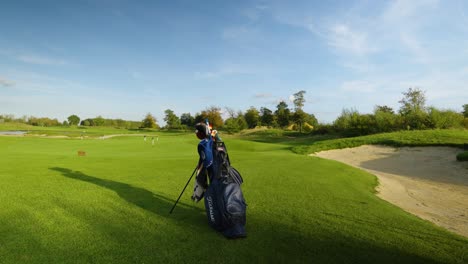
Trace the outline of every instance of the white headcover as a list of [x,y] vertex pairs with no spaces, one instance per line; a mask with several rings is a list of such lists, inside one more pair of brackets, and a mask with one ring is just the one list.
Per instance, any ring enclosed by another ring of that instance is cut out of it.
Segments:
[[192,200],[196,202],[199,202],[203,197],[206,190],[201,183],[199,183],[197,179],[196,177],[194,184],[194,188],[193,193],[191,197]]

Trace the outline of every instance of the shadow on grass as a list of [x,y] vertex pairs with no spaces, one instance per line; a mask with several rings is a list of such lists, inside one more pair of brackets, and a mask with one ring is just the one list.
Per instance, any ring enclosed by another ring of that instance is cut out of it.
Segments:
[[[384,242],[373,241],[376,237],[369,239],[365,237],[359,237],[348,232],[342,232],[338,226],[329,226],[320,221],[312,221],[310,225],[321,226],[320,228],[313,228],[314,232],[307,234],[300,232],[300,228],[295,227],[278,223],[271,219],[267,220],[257,218],[251,215],[249,225],[254,225],[254,227],[249,228],[250,234],[246,241],[249,243],[248,248],[255,248],[255,250],[236,254],[252,254],[246,258],[255,259],[257,263],[439,263],[436,258],[431,258],[422,254],[411,249],[406,250],[393,244],[392,246],[385,245],[389,243],[397,243],[394,238],[381,237]],[[360,230],[362,223],[356,223],[356,228]]]
[[[90,183],[106,188],[115,192],[123,199],[130,203],[150,212],[166,217],[170,216],[169,212],[176,201],[149,191],[143,188],[133,186],[128,184],[110,180],[103,179],[87,175],[79,171],[73,171],[66,168],[54,167],[49,169],[62,173],[65,177]],[[178,207],[173,210],[175,211],[188,211],[186,210],[202,212],[200,208],[194,206],[179,202]],[[183,212],[187,214],[191,212]]]
[[[370,240],[355,237],[346,232],[340,232],[339,228],[329,229],[326,224],[310,233],[302,233],[303,228],[296,228],[274,220],[258,216],[258,212],[248,210],[247,228],[249,235],[246,239],[234,242],[221,240],[203,235],[199,238],[182,238],[178,243],[184,246],[180,248],[171,248],[171,257],[178,255],[180,262],[196,255],[204,262],[218,262],[233,263],[244,262],[248,260],[266,263],[307,263],[311,261],[315,263],[436,263],[436,260],[412,253],[398,248],[386,247],[381,243],[375,243]],[[114,191],[124,200],[145,210],[163,217],[170,217],[169,212],[175,201],[142,188],[119,182],[99,178],[65,168],[54,167],[49,169],[61,173],[64,177],[89,183]],[[200,232],[215,232],[208,227],[206,220],[197,221],[206,218],[201,216],[191,217],[196,213],[205,214],[204,210],[190,205],[182,204],[173,211],[178,215],[173,220],[190,229],[199,228]],[[216,252],[209,252],[213,249],[202,250],[203,253],[196,254],[183,248],[195,248],[202,242],[200,238],[209,238],[218,243]],[[143,248],[149,262],[156,262],[161,260],[161,256],[146,242],[137,246]],[[124,251],[117,262],[129,262],[134,253]],[[54,254],[49,248],[43,248],[44,252],[51,251],[46,254],[53,258]],[[356,229],[361,225],[367,223],[356,223]],[[236,261],[237,257],[244,260],[245,261]],[[156,244],[161,242],[157,240],[152,240]],[[131,248],[136,245],[126,245]]]
[[341,221],[353,224],[357,227],[362,226],[371,227],[376,229],[385,230],[391,233],[409,236],[426,240],[430,240],[434,241],[436,240],[440,241],[447,240],[456,241],[464,244],[465,240],[460,238],[460,236],[452,237],[443,236],[433,232],[426,232],[418,230],[414,230],[410,228],[405,228],[405,226],[399,225],[385,224],[387,223],[367,220],[363,218],[358,218],[335,213],[333,212],[322,212],[322,214],[328,217],[334,218]]

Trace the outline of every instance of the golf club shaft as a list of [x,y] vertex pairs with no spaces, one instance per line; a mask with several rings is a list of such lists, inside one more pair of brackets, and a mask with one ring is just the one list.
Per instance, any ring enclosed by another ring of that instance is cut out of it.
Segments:
[[170,215],[176,206],[181,197],[189,183],[190,183],[191,179],[196,171],[198,167],[199,166],[195,167],[195,168],[186,184],[182,191],[177,200],[170,211]]

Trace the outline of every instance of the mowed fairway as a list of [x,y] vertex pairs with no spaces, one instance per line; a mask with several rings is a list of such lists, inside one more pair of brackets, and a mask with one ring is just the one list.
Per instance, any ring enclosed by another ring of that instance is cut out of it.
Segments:
[[[203,203],[194,204],[190,199],[193,183],[190,184],[173,213],[169,212],[197,163],[196,145],[198,141],[192,134],[158,133],[159,139],[152,147],[150,135],[145,143],[142,137],[117,137],[106,139],[67,139],[24,137],[0,137],[0,263],[468,263],[468,239],[455,235],[407,213],[375,196],[374,191],[377,181],[374,176],[337,162],[294,154],[286,145],[255,142],[225,137],[232,164],[242,173],[245,182],[242,186],[247,203],[247,239],[228,240],[208,227]],[[77,156],[79,150],[86,152],[86,156]]]

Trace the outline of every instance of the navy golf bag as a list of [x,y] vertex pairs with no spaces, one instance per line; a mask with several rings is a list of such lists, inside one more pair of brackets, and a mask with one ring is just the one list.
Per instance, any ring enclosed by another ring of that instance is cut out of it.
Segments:
[[246,236],[245,226],[246,222],[246,203],[241,190],[240,186],[243,180],[239,172],[231,166],[225,145],[221,140],[214,143],[213,152],[213,156],[215,168],[215,174],[210,180],[210,184],[205,193],[205,204],[209,225],[216,230],[222,232],[225,237],[230,238],[237,238]]

